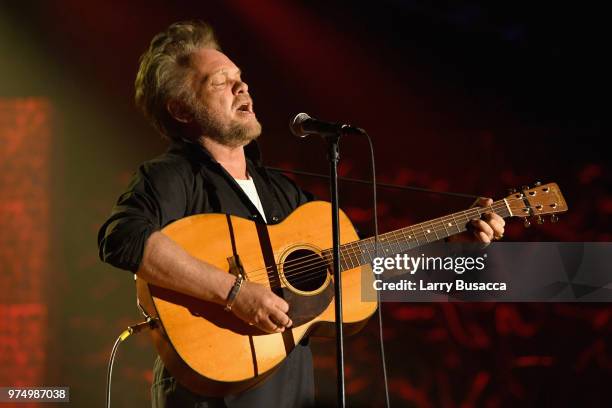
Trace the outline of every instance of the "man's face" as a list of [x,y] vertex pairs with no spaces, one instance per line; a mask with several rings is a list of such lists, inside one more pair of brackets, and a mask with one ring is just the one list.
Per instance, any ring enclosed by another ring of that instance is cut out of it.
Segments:
[[261,126],[254,113],[252,100],[248,92],[248,85],[241,80],[241,73],[237,66],[224,54],[214,49],[200,49],[193,54],[192,62],[195,72],[192,83],[194,98],[192,102],[195,120],[203,135],[227,146],[234,147],[242,146],[261,135]]

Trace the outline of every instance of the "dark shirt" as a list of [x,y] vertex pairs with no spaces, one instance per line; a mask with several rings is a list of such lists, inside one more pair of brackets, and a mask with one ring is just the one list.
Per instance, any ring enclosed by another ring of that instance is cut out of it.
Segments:
[[[173,221],[195,214],[206,213],[225,213],[264,222],[261,215],[232,176],[199,145],[187,143],[175,143],[162,155],[141,165],[125,193],[120,196],[109,219],[102,226],[98,235],[99,255],[103,261],[122,269],[136,272],[141,262],[145,243],[150,235]],[[312,195],[299,189],[293,181],[278,173],[268,171],[262,166],[257,144],[253,142],[245,147],[248,174],[253,178],[268,224],[278,224],[297,207],[313,199]]]
[[[239,216],[263,223],[264,219],[232,176],[199,145],[188,143],[175,143],[162,155],[141,165],[132,180],[126,192],[121,195],[109,218],[102,226],[98,235],[99,255],[103,261],[122,269],[137,272],[142,259],[145,242],[151,234],[174,221],[191,215],[203,213],[224,213]],[[177,384],[158,359],[155,368],[152,394],[154,407],[259,406],[312,406],[314,393],[312,359],[308,346],[298,344],[279,369],[260,386],[239,395],[219,399],[196,396]],[[280,174],[266,170],[262,165],[256,143],[252,143],[244,147],[247,158],[247,169],[255,184],[268,224],[279,223],[297,207],[313,199],[312,195],[299,189],[294,182]]]

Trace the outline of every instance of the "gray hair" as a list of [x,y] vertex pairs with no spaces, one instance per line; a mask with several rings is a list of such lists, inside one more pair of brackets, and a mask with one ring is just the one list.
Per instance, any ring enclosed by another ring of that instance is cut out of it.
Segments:
[[156,35],[152,40],[149,47],[140,58],[140,64],[135,83],[135,103],[161,134],[170,139],[180,139],[180,124],[170,114],[167,109],[167,102],[171,99],[184,100],[188,102],[193,101],[193,96],[189,90],[190,66],[190,55],[198,49],[207,48],[221,50],[211,26],[201,21],[186,21],[172,24],[164,31]]

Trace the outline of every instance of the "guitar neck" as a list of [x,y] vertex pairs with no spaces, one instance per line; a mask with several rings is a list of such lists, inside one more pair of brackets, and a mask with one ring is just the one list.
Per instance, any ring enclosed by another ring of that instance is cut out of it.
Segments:
[[[506,199],[496,201],[487,207],[476,207],[396,230],[379,235],[377,252],[375,248],[375,239],[372,237],[342,245],[340,249],[340,265],[342,271],[371,263],[376,256],[392,256],[466,231],[470,220],[480,218],[483,213],[493,212],[504,218],[513,216]],[[330,260],[332,256],[332,249],[324,251],[324,256]]]

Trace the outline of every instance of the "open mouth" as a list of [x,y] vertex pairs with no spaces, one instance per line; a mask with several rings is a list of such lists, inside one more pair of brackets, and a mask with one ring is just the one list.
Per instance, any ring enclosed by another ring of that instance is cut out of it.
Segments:
[[235,109],[238,111],[248,113],[253,113],[252,106],[249,102],[245,102],[238,105],[239,106]]

